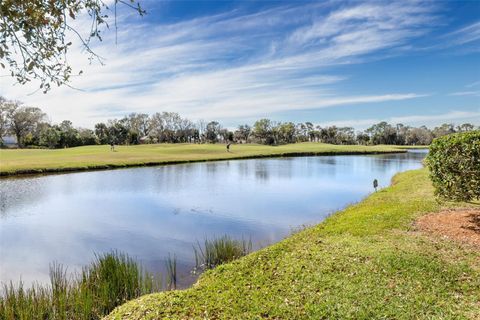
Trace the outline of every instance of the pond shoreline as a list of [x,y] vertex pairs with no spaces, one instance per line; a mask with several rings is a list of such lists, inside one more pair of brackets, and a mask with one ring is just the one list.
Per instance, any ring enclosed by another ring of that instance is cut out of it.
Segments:
[[142,162],[122,163],[95,164],[84,166],[61,167],[45,168],[19,169],[11,171],[4,171],[0,169],[0,179],[12,177],[41,175],[61,173],[67,173],[93,171],[120,169],[140,167],[163,166],[181,164],[235,160],[258,159],[273,158],[296,157],[328,156],[347,155],[369,155],[384,154],[407,153],[409,148],[399,148],[395,150],[339,151],[323,151],[313,152],[309,151],[301,152],[290,152],[266,154],[248,155],[244,155],[229,157],[208,158],[200,159],[171,160],[153,161]]
[[[5,257],[0,265],[2,272],[0,282],[22,277],[27,283],[47,280],[49,262],[58,261],[75,270],[91,259],[91,252],[107,252],[113,248],[137,258],[151,273],[165,273],[165,257],[172,252],[177,254],[179,266],[188,267],[187,274],[196,266],[191,246],[207,237],[228,235],[236,239],[251,239],[255,249],[279,241],[301,225],[318,223],[332,212],[358,201],[373,191],[372,180],[377,178],[380,186],[388,185],[394,173],[420,167],[425,152],[390,153],[389,154],[271,158],[210,162],[113,170],[14,177],[0,180],[0,191],[2,195],[2,214],[0,224],[2,243],[0,249]],[[16,252],[36,252],[30,259],[20,259]],[[71,247],[79,251],[75,256],[70,254]],[[189,277],[185,277],[177,285],[189,282]]]
[[[203,274],[193,287],[187,289],[150,294],[130,301],[115,309],[106,319],[111,320],[124,319],[134,320],[168,318],[176,319],[199,318],[206,314],[213,318],[273,318],[277,319],[338,318],[396,318],[399,310],[407,310],[401,318],[413,318],[419,315],[429,315],[440,318],[476,318],[480,313],[475,308],[480,290],[478,284],[478,252],[445,239],[434,238],[413,232],[411,226],[416,217],[448,207],[466,207],[465,203],[441,204],[436,201],[426,168],[399,173],[395,176],[390,186],[369,196],[362,201],[337,212],[322,222],[290,236],[282,241],[250,254],[232,263],[223,265]],[[454,293],[460,290],[465,293],[460,297]],[[448,258],[452,252],[456,257],[454,261]]]

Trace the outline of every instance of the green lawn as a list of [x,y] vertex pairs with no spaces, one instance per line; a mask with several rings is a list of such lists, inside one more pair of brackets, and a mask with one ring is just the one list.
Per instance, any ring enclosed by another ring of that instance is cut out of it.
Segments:
[[428,149],[429,147],[429,145],[398,145],[394,147],[397,147],[395,148],[404,149]]
[[168,144],[125,146],[117,146],[115,152],[110,152],[110,146],[88,146],[64,149],[49,150],[45,149],[16,149],[12,150],[0,149],[0,175],[28,173],[57,172],[78,170],[101,169],[120,167],[201,161],[218,160],[240,158],[277,156],[300,155],[335,154],[372,153],[404,151],[390,146],[345,146],[316,143],[300,143],[280,146],[268,146],[251,144],[243,145],[232,145],[230,154],[226,150],[225,144]]
[[270,319],[480,319],[480,253],[478,248],[468,247],[440,238],[415,232],[411,226],[414,218],[427,212],[436,211],[446,206],[435,201],[426,168],[399,174],[395,177],[392,186],[373,194],[363,201],[335,214],[322,223],[295,234],[282,241],[227,265],[221,266],[202,275],[197,284],[187,290],[166,292],[148,295],[132,301],[116,309],[107,319],[253,319],[265,318]]

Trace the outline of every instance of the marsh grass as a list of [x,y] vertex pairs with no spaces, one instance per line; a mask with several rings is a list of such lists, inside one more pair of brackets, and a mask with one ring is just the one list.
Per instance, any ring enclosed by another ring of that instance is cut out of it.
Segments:
[[84,267],[80,273],[69,276],[63,265],[56,263],[50,264],[50,285],[35,284],[26,290],[22,282],[15,286],[12,282],[3,286],[3,291],[0,295],[0,320],[33,319],[100,319],[111,311],[117,306],[127,301],[148,293],[160,291],[162,287],[160,278],[156,278],[142,269],[134,260],[127,255],[115,251],[110,253],[95,256],[94,261],[88,266]]
[[167,289],[170,290],[175,290],[177,285],[177,265],[176,256],[174,253],[173,258],[169,253],[169,255],[166,261],[167,279]]
[[203,246],[198,242],[196,247],[194,245],[195,265],[194,273],[204,270],[212,269],[221,264],[229,262],[249,254],[252,250],[252,244],[251,240],[235,240],[226,235],[222,236],[222,237],[211,240],[205,239]]
[[302,224],[300,225],[291,227],[290,230],[290,234],[286,237],[293,235],[294,235],[314,226],[315,225],[309,224]]

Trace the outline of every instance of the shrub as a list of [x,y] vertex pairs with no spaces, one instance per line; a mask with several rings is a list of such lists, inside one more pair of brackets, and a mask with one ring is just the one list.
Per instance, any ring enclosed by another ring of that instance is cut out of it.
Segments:
[[470,201],[476,199],[480,199],[480,130],[463,133],[451,134],[434,140],[431,145],[429,153],[427,157],[426,162],[430,170],[430,176],[434,186],[436,195],[446,200],[465,201]]

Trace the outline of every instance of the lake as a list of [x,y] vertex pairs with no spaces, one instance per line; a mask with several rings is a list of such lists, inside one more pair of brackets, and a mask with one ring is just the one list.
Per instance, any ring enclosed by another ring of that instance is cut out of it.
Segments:
[[76,271],[93,260],[94,254],[117,250],[127,253],[152,272],[163,272],[166,258],[170,253],[176,255],[181,276],[180,287],[189,285],[195,278],[188,273],[194,266],[193,245],[199,241],[227,234],[238,239],[251,239],[256,249],[283,239],[298,227],[320,222],[331,213],[359,201],[373,191],[372,180],[378,179],[380,187],[388,186],[393,175],[402,171],[419,168],[427,151],[418,150],[400,154],[345,156],[328,156],[238,160],[88,172],[0,179],[0,282],[23,280],[27,284],[34,282],[48,282],[48,269],[51,262],[56,261],[68,267],[68,271]]

